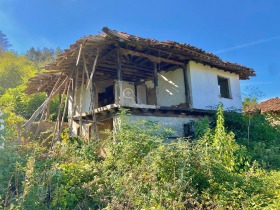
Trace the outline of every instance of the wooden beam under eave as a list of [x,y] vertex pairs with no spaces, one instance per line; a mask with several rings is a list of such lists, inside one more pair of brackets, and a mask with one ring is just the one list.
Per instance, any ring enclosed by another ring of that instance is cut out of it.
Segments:
[[125,48],[121,48],[119,49],[122,54],[126,54],[135,56],[142,57],[149,59],[151,62],[158,63],[162,62],[178,65],[183,66],[184,64],[184,63],[168,59],[155,56],[142,53],[130,50],[124,49]]
[[157,101],[158,91],[158,78],[157,69],[157,65],[158,64],[154,63],[154,75],[153,79],[154,83],[155,97],[155,105],[157,105]]
[[186,67],[187,63],[182,69],[183,73],[184,81],[185,94],[185,98],[186,108],[190,108],[191,105],[190,100],[190,88],[187,75],[187,69]]
[[123,101],[121,99],[122,87],[122,70],[120,56],[120,52],[118,48],[116,51],[117,68],[117,101],[115,101],[115,103],[119,104]]
[[[126,68],[129,69],[141,72],[152,72],[152,68],[147,68],[139,67],[127,64],[124,64],[122,61],[122,69]],[[105,63],[99,64],[98,68],[101,68],[99,67],[104,68],[112,69],[116,70],[115,69],[116,64],[115,63],[111,63],[107,62]]]

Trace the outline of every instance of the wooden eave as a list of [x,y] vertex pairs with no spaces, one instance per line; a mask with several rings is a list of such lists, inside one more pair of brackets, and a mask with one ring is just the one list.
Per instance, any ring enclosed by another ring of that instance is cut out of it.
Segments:
[[[150,116],[151,114],[154,116],[166,116],[164,117],[171,116],[181,117],[190,116],[202,116],[209,115],[207,116],[212,116],[217,112],[214,110],[206,110],[189,108],[175,107],[169,107],[150,105],[142,105],[140,110],[138,106],[132,107],[134,106],[122,106],[125,108],[129,109],[133,115],[138,115],[142,116],[145,115]],[[92,120],[93,113],[96,114],[97,120],[97,121],[101,121],[105,119],[113,117],[118,111],[120,107],[118,104],[112,104],[101,107],[94,109],[94,111],[89,112],[85,112],[80,115],[80,114],[73,116],[74,120],[78,121],[80,116],[82,116],[82,119],[87,120]]]

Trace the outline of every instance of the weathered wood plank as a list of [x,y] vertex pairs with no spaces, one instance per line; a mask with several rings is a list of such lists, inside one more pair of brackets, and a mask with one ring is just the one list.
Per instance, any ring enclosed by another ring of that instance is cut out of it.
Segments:
[[86,90],[88,90],[90,81],[92,80],[94,73],[95,72],[98,59],[100,50],[100,46],[97,50],[97,52],[94,62],[92,69],[92,70],[89,81],[88,82],[86,88]]
[[64,88],[62,95],[60,97],[58,111],[57,119],[54,130],[53,135],[52,144],[53,146],[53,143],[56,137],[56,135],[58,135],[59,128],[61,117],[61,109],[63,102],[63,98],[67,89],[67,88],[69,81],[70,80],[68,80]]
[[142,57],[149,59],[151,62],[158,63],[163,62],[172,64],[177,65],[183,66],[184,64],[184,63],[176,61],[169,59],[159,57],[155,56],[142,53],[126,49],[122,48],[120,48],[121,53],[123,54],[127,54],[135,56]]
[[[82,127],[82,104],[83,100],[84,84],[84,78],[85,68],[83,68],[82,75],[82,80],[80,94],[80,104],[79,102],[80,113],[79,124],[81,130]],[[82,133],[81,131],[80,134]]]
[[77,104],[77,91],[78,87],[79,73],[77,66],[75,70],[76,70],[75,74],[76,72],[75,79],[74,89],[73,100],[73,105],[72,112],[75,113],[71,115],[75,115],[76,114]]
[[66,114],[67,106],[69,98],[70,88],[72,82],[69,80],[68,85],[67,92],[65,100],[64,108],[63,112],[62,119],[60,122],[58,133],[58,140],[60,140],[60,136],[61,134],[63,121]]
[[122,100],[121,94],[122,92],[122,68],[120,58],[120,53],[118,48],[116,51],[117,68],[117,99],[116,103],[121,104]]
[[82,49],[82,44],[80,44],[79,52],[78,55],[76,63],[76,66],[78,66],[79,62]]
[[157,69],[157,65],[158,64],[154,63],[154,75],[153,79],[154,83],[155,97],[155,105],[157,105],[157,101],[158,91],[158,76]]
[[182,68],[184,80],[185,98],[186,106],[188,108],[190,108],[190,95],[189,86],[187,74],[187,70],[186,65]]

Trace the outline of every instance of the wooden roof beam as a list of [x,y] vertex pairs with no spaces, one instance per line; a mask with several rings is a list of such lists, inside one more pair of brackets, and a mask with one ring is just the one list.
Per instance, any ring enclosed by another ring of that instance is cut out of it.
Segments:
[[176,61],[169,59],[163,58],[155,56],[142,53],[130,50],[124,49],[125,48],[120,48],[120,52],[123,54],[127,55],[131,55],[139,57],[143,57],[148,59],[152,62],[157,63],[163,62],[177,65],[184,66],[184,64],[185,63]]

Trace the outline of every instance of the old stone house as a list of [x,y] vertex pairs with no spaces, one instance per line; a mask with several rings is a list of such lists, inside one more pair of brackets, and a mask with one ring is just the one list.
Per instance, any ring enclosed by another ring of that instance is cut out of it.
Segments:
[[65,102],[68,106],[68,114],[69,124],[73,134],[81,135],[90,138],[94,132],[99,133],[106,128],[113,129],[115,121],[118,117],[116,114],[120,107],[130,108],[132,114],[130,118],[134,120],[143,119],[158,121],[164,126],[172,128],[177,132],[175,136],[185,136],[188,122],[202,116],[208,114],[211,109],[220,103],[224,104],[225,109],[242,109],[240,86],[240,80],[246,80],[255,75],[254,70],[238,64],[224,61],[215,55],[206,52],[193,46],[170,41],[160,41],[140,37],[117,31],[104,27],[103,33],[95,36],[87,36],[78,40],[67,49],[53,62],[45,68],[49,71],[38,75],[30,80],[25,93],[31,94],[37,92],[45,92],[50,96],[45,102],[35,113],[31,120],[39,114],[46,114],[49,101],[56,93],[64,93]]

